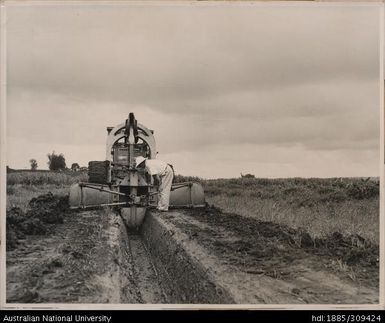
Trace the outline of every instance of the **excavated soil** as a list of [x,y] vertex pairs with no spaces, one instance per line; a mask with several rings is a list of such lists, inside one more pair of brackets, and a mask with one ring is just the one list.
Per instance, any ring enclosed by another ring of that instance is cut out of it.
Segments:
[[[250,304],[257,303],[315,303],[319,304],[328,303],[356,304],[377,303],[379,295],[379,249],[357,235],[344,237],[337,232],[323,239],[313,239],[302,229],[297,230],[269,222],[264,222],[232,214],[224,214],[213,208],[197,210],[174,211],[166,213],[156,213],[153,220],[170,232],[169,239],[181,242],[183,251],[189,254],[191,259],[195,259],[193,266],[198,263],[206,269],[206,276],[211,277],[211,281],[228,293],[225,298],[219,298],[221,302]],[[167,266],[167,262],[179,260],[162,258],[166,260],[158,260],[161,266]],[[218,298],[212,301],[218,304]],[[200,302],[199,298],[194,300]]]
[[17,207],[14,207],[7,212],[6,217],[6,240],[7,250],[13,250],[17,245],[19,239],[24,239],[26,235],[43,235],[48,233],[51,227],[50,224],[58,224],[63,223],[64,214],[69,211],[68,208],[68,197],[63,197],[55,196],[49,192],[49,193],[32,199],[29,203],[29,207],[27,212],[23,212],[23,210]]

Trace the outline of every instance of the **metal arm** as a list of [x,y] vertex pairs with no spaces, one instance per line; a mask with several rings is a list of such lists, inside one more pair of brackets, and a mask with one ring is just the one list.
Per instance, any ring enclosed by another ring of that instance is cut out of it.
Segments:
[[102,185],[102,187],[93,186],[92,184],[86,183],[79,183],[79,186],[82,187],[86,187],[100,191],[107,192],[113,194],[122,196],[126,196],[126,194],[118,192],[112,190],[104,189]]

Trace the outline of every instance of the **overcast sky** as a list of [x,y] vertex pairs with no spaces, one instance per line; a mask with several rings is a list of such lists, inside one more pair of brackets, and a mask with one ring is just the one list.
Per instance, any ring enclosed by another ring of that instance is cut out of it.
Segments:
[[177,173],[211,178],[222,177],[238,177],[241,173],[251,173],[261,177],[292,177],[379,176],[379,8],[374,5],[360,6],[304,5],[290,6],[223,4],[212,5],[81,5],[7,6],[7,164],[13,168],[29,168],[29,159],[36,158],[40,169],[47,168],[47,153],[54,151],[65,155],[68,167],[75,161],[84,166],[91,160],[105,160],[106,127],[122,123],[133,111],[139,122],[154,130],[159,158],[173,164]]

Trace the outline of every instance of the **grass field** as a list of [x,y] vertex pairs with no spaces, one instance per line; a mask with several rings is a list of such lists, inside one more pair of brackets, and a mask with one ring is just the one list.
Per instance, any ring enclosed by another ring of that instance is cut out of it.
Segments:
[[[206,180],[190,177],[178,176],[174,180],[179,181],[193,180],[201,183],[205,190],[207,202],[227,212],[235,213],[246,216],[287,225],[295,228],[302,227],[313,236],[321,237],[334,232],[340,232],[344,234],[357,234],[377,244],[379,240],[379,184],[378,179],[362,179],[358,178],[334,179],[269,179],[247,178]],[[73,183],[87,180],[87,174],[83,172],[66,172],[62,173],[46,172],[12,172],[7,175],[7,209],[16,206],[25,210],[30,199],[50,191],[54,194],[63,195],[68,194],[68,188]]]
[[340,232],[344,234],[357,234],[376,243],[379,241],[379,202],[378,195],[366,198],[354,198],[347,196],[344,199],[343,189],[336,193],[337,199],[329,198],[329,193],[320,194],[317,189],[304,189],[302,185],[298,185],[298,187],[276,189],[281,191],[281,196],[269,197],[263,198],[258,196],[255,189],[247,187],[242,195],[237,189],[228,193],[222,192],[218,194],[217,190],[213,189],[213,194],[210,190],[210,185],[207,191],[207,201],[210,203],[219,207],[226,212],[233,212],[238,214],[257,218],[261,220],[270,221],[287,225],[295,228],[302,227],[313,236],[321,237],[334,232]]
[[347,178],[313,179],[294,178],[288,179],[270,179],[248,178],[202,180],[198,178],[176,177],[177,181],[195,180],[200,182],[204,186],[207,202],[221,209],[225,212],[233,213],[286,225],[296,228],[302,227],[314,237],[322,237],[334,232],[340,232],[344,234],[357,234],[375,243],[379,243],[379,184],[378,179]]

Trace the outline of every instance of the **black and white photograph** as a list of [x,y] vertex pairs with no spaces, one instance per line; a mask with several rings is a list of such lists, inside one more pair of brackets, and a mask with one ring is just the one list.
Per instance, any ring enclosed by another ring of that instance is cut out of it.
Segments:
[[1,1],[1,127],[2,308],[65,308],[110,305],[120,309],[165,308],[262,308],[379,306],[384,303],[382,282],[383,206],[384,136],[383,3],[196,1],[6,1]]

